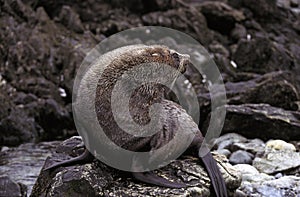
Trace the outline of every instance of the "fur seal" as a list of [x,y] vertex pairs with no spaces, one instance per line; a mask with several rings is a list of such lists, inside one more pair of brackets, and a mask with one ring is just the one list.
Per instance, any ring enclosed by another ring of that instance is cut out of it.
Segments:
[[[111,102],[112,90],[121,76],[127,71],[138,65],[155,62],[161,64],[166,64],[174,68],[180,73],[184,73],[186,69],[187,65],[191,63],[188,55],[183,55],[165,46],[159,45],[153,45],[149,46],[143,45],[130,45],[113,50],[108,56],[97,63],[99,67],[106,65],[100,78],[93,72],[87,72],[87,76],[82,83],[87,83],[93,80],[99,79],[97,84],[95,102],[95,109],[98,121],[105,133],[114,143],[123,148],[133,151],[139,152],[155,150],[167,144],[174,136],[179,123],[195,134],[195,136],[187,152],[197,155],[203,163],[211,180],[216,196],[219,197],[227,196],[227,191],[225,183],[217,164],[210,152],[203,157],[198,156],[198,151],[204,139],[197,125],[182,107],[174,102],[165,99],[164,97],[168,90],[165,86],[153,83],[144,84],[135,89],[132,95],[130,95],[129,110],[132,119],[139,125],[145,125],[151,121],[149,114],[150,106],[159,102],[162,112],[158,119],[162,118],[162,129],[158,132],[151,136],[143,137],[137,137],[123,131],[116,122],[111,107]],[[133,172],[133,176],[140,181],[160,186],[175,188],[187,187],[185,184],[171,182],[150,172]],[[90,162],[93,158],[87,149],[84,154],[70,160],[60,162],[43,169],[50,170],[62,166],[69,166],[74,164]],[[86,94],[92,94],[88,89]],[[180,147],[180,142],[176,142],[178,147]],[[136,78],[141,76],[132,76]],[[143,73],[147,75],[150,73]],[[124,120],[127,121],[126,116]]]

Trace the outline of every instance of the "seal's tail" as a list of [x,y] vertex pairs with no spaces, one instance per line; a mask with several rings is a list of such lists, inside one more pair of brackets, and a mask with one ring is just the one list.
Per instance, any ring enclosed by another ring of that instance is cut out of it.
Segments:
[[200,157],[211,180],[211,182],[212,184],[217,197],[227,197],[227,191],[226,187],[225,182],[221,173],[217,165],[217,164],[212,155],[209,151],[205,156],[201,157]]

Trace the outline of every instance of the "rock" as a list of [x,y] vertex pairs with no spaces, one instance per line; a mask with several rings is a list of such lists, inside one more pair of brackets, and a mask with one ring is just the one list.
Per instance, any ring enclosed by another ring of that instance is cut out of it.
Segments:
[[110,1],[109,1],[113,6],[122,8],[125,7],[129,9],[134,12],[145,13],[155,10],[162,10],[169,9],[175,6],[176,5],[176,1],[172,1],[154,0],[145,1],[141,0],[133,0],[129,2],[125,0],[112,0]]
[[7,197],[26,197],[27,195],[26,191],[24,191],[24,185],[19,185],[21,184],[16,183],[9,178],[8,176],[2,175],[0,177],[0,196]]
[[290,3],[291,7],[298,7],[299,5],[299,1],[297,0],[291,0]]
[[72,30],[77,33],[83,33],[84,29],[78,14],[72,10],[72,8],[68,6],[63,6],[60,13],[58,18],[57,20],[61,22],[63,24],[68,28]]
[[300,191],[299,186],[300,178],[295,176],[286,176],[278,179],[270,180],[257,184],[249,184],[241,187],[241,190],[249,196],[279,196],[277,197],[284,196],[298,196],[300,195]]
[[256,168],[248,164],[236,164],[238,165],[234,165],[234,167],[235,169],[240,171],[242,175],[242,184],[240,188],[251,187],[252,184],[260,184],[265,182],[266,181],[272,180],[276,179],[272,176],[268,175],[264,173],[260,173]]
[[243,174],[250,174],[255,175],[259,174],[258,170],[254,167],[248,164],[236,164],[238,165],[234,165],[234,168],[238,170]]
[[[35,119],[35,120],[39,125],[39,126],[43,128],[44,133],[37,138],[40,140],[48,140],[59,139],[60,136],[68,135],[76,133],[73,131],[72,133],[71,131],[74,127],[72,120],[71,109],[66,107],[68,106],[63,107],[59,104],[53,99],[50,98],[45,100],[41,99],[38,102],[25,105],[25,108],[32,113],[31,114]],[[69,133],[65,133],[61,132],[65,129],[70,131]]]
[[273,174],[281,172],[285,172],[291,170],[300,168],[300,154],[299,152],[295,152],[295,147],[291,144],[289,144],[281,140],[276,140],[274,141],[269,141],[266,146],[266,148],[264,154],[259,157],[256,157],[253,162],[253,166],[257,168],[260,172],[263,172],[269,174]]
[[149,13],[142,16],[142,20],[145,25],[152,25],[159,26],[172,27],[177,30],[182,31],[187,33],[198,40],[203,44],[206,45],[212,41],[211,31],[208,29],[205,17],[199,12],[195,9],[185,8],[179,8],[177,9],[173,9],[162,12],[163,11],[153,12]]
[[[81,63],[86,52],[95,45],[97,41],[94,36],[87,31],[82,33],[83,27],[78,23],[79,17],[71,7],[65,6],[61,12],[55,12],[60,7],[59,3],[52,2],[53,9],[49,11],[47,6],[52,4],[44,1],[39,1],[36,9],[31,8],[38,2],[30,2],[29,0],[25,2],[19,1],[10,2],[5,0],[0,2],[4,5],[0,20],[0,28],[4,30],[0,32],[0,60],[3,64],[0,69],[1,94],[0,98],[7,107],[0,106],[1,110],[0,121],[0,142],[4,145],[18,145],[21,143],[42,140],[49,140],[54,138],[67,136],[74,132],[74,126],[71,114],[71,105],[73,82],[77,69]],[[55,23],[51,18],[61,13],[62,24]],[[66,21],[72,16],[69,22],[72,27],[67,27]],[[67,28],[76,28],[71,31]],[[50,17],[48,13],[54,13]],[[76,21],[73,16],[77,16]],[[63,97],[61,91],[64,90]]]
[[[300,60],[297,60],[297,62],[294,69],[291,71],[295,74],[294,75],[290,77],[293,79],[293,86],[294,84],[297,89],[299,94],[300,92],[300,77],[299,79],[300,71]],[[300,48],[299,44],[291,43],[288,48],[289,48],[289,50],[293,55],[295,57],[300,57]],[[297,21],[299,24],[299,31],[298,31],[300,34],[300,20],[297,20]]]
[[229,104],[233,104],[252,103],[256,104],[261,103],[265,103],[269,104],[273,106],[280,107],[289,110],[297,110],[298,108],[296,102],[300,99],[299,94],[296,89],[294,85],[289,81],[291,77],[291,73],[281,72],[272,72],[261,76],[257,76],[253,79],[247,81],[233,82],[228,82],[225,84],[226,92]]
[[243,38],[246,38],[247,34],[247,30],[246,29],[243,25],[237,24],[235,24],[235,26],[232,30],[230,34],[231,38],[235,41],[237,41]]
[[209,28],[217,31],[223,34],[228,35],[233,28],[235,27],[235,23],[243,21],[245,17],[242,11],[236,10],[225,3],[217,1],[206,1],[202,3],[197,7],[206,18],[207,22]]
[[259,138],[265,140],[272,138],[277,138],[285,140],[299,140],[300,138],[299,132],[300,128],[300,119],[299,121],[300,113],[298,112],[284,110],[280,108],[273,107],[267,104],[243,104],[241,105],[226,105],[227,112],[223,130],[224,133],[236,132],[248,138]]
[[285,9],[289,9],[290,7],[290,0],[277,0],[276,2],[277,6]]
[[242,0],[243,7],[244,6],[248,8],[253,12],[257,19],[261,20],[262,21],[269,20],[273,21],[272,20],[277,17],[275,13],[278,13],[278,10],[276,5],[276,1],[272,0]]
[[276,173],[274,177],[277,179],[283,177],[283,174],[281,173],[277,173],[277,175]]
[[282,140],[269,140],[266,144],[266,148],[269,149],[273,149],[277,151],[277,150],[280,151],[294,151],[295,153],[296,149],[295,146],[292,144],[286,142]]
[[238,134],[234,133],[227,133],[229,134],[225,134],[216,139],[212,142],[214,146],[217,150],[226,149],[230,149],[232,145],[233,144],[237,142],[246,142],[247,140],[246,138]]
[[22,109],[17,108],[12,110],[8,116],[4,118],[0,121],[0,131],[1,129],[0,138],[0,143],[3,145],[15,146],[18,145],[23,142],[29,142],[31,141],[43,132],[37,128],[36,128],[34,120],[31,116],[30,118]]
[[257,37],[250,40],[242,39],[239,42],[236,51],[233,55],[233,60],[237,63],[238,67],[238,71],[246,72],[265,73],[280,70],[289,70],[293,68],[294,64],[294,60],[290,54],[286,51],[283,45],[272,41],[267,38],[263,37]]
[[252,161],[254,157],[254,155],[245,151],[239,150],[237,151],[232,153],[229,158],[229,162],[234,165],[237,164],[252,164]]
[[[56,196],[73,195],[102,195],[106,196],[110,195],[115,196],[134,195],[141,196],[146,195],[150,196],[189,195],[210,196],[209,185],[209,179],[206,172],[198,163],[198,159],[189,157],[184,157],[181,159],[175,161],[164,167],[154,171],[155,173],[173,181],[184,182],[186,183],[191,187],[179,189],[175,189],[159,187],[137,182],[132,179],[130,175],[105,165],[99,161],[93,161],[92,163],[61,168],[56,169],[52,172],[42,171],[33,189],[31,196],[41,196],[52,195]],[[82,152],[82,149],[75,149],[82,142],[80,137],[71,138],[63,142],[57,149],[57,153],[53,155],[53,157],[47,159],[44,166],[48,166],[55,162],[68,159],[69,155],[76,156]],[[239,186],[241,181],[239,172],[238,174],[223,156],[214,155],[220,166],[228,188],[232,193]]]
[[227,149],[218,149],[216,152],[219,154],[225,155],[227,158],[230,156],[231,152]]
[[297,196],[299,193],[299,185],[296,181],[299,180],[299,177],[291,176],[287,176],[276,179],[272,176],[268,175],[264,173],[259,173],[256,168],[247,164],[239,164],[234,166],[234,168],[242,173],[243,179],[241,187],[238,189],[246,196]]
[[253,140],[248,140],[245,142],[237,142],[233,143],[232,148],[231,150],[234,151],[239,150],[243,150],[251,153],[255,155],[256,153],[260,153],[264,151],[265,149],[265,144],[262,140],[258,139],[251,139]]
[[[226,95],[228,104],[235,104],[251,103],[255,104],[266,103],[271,105],[275,107],[279,107],[287,110],[291,110],[295,111],[298,110],[298,102],[300,99],[300,97],[296,87],[292,84],[296,84],[296,81],[292,79],[292,72],[284,72],[280,71],[276,72],[272,72],[262,75],[247,75],[236,73],[234,70],[222,69],[226,67],[220,67],[223,73],[230,74],[225,78],[228,80],[233,80],[225,83]],[[199,102],[201,109],[205,109],[205,105],[203,104],[210,105],[210,93],[206,90],[198,93],[199,99],[203,102]],[[199,82],[197,84],[201,85]],[[196,93],[198,90],[196,88]]]
[[230,54],[228,50],[221,44],[217,42],[213,42],[213,43],[209,45],[209,50],[214,53],[220,54],[226,57],[227,59],[230,55]]
[[[27,196],[31,193],[32,188],[38,176],[46,158],[51,155],[51,154],[55,149],[60,142],[56,141],[52,141],[52,142],[30,143],[23,144],[17,147],[3,148],[0,153],[0,162],[1,160],[0,169],[0,174],[7,176],[12,180],[17,183],[11,184],[16,188],[20,188],[22,194],[27,193],[28,195],[18,195],[21,196]],[[1,190],[6,188],[2,186],[1,181],[0,182],[0,196],[6,197],[15,196],[11,190]],[[1,195],[4,191],[11,195]],[[11,188],[8,185],[7,188]]]

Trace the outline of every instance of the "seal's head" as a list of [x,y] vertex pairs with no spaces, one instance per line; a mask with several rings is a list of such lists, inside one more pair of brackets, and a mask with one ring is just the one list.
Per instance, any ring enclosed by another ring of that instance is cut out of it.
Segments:
[[114,52],[110,63],[106,65],[106,67],[98,82],[101,87],[99,87],[99,95],[103,96],[105,91],[108,93],[106,98],[110,98],[110,91],[118,81],[122,88],[122,92],[126,93],[130,93],[133,87],[140,87],[135,90],[141,93],[143,97],[149,96],[154,97],[162,97],[157,95],[162,95],[167,89],[163,86],[172,87],[177,77],[182,73],[184,73],[187,67],[190,63],[190,59],[189,55],[181,54],[174,50],[162,45],[130,45],[117,49],[118,53]]
[[173,67],[179,71],[179,72],[184,73],[186,70],[188,64],[190,64],[190,56],[186,54],[181,54],[174,50],[162,45],[151,45],[153,46],[148,46],[144,48],[144,49],[140,51],[141,55],[148,59],[149,60],[147,61],[167,64]]

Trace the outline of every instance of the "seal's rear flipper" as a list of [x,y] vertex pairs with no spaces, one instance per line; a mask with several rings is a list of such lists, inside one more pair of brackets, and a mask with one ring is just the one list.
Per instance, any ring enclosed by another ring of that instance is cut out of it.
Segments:
[[56,168],[61,167],[71,166],[77,164],[83,164],[90,163],[94,158],[92,154],[86,149],[84,152],[84,153],[77,157],[73,158],[69,160],[59,162],[49,166],[43,169],[43,171],[50,170],[52,170]]
[[152,172],[133,172],[132,174],[135,179],[145,183],[147,183],[158,186],[173,188],[183,188],[187,187],[187,185],[182,183],[171,182],[163,178],[156,175]]
[[226,187],[225,182],[219,169],[216,162],[210,152],[208,152],[204,157],[200,157],[206,169],[211,180],[211,182],[212,184],[217,197],[227,197],[227,191]]

